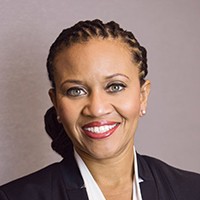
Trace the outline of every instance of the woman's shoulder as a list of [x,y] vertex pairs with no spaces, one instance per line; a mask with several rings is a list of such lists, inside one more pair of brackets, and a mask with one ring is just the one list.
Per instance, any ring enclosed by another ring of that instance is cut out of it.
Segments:
[[52,175],[58,172],[59,167],[60,163],[54,163],[52,164],[47,166],[43,168],[28,175],[22,177],[10,182],[5,184],[0,187],[3,187],[8,186],[12,184],[23,184],[25,181],[26,183],[30,181],[33,182],[34,182],[38,183],[36,182],[46,181],[50,178],[51,178]]
[[200,199],[200,189],[199,191],[200,185],[200,175],[199,173],[183,170],[172,166],[160,160],[159,159],[144,155],[138,155],[138,162],[140,162],[140,166],[149,168],[149,173],[150,171],[151,175],[155,181],[158,185],[158,187],[166,187],[171,188],[170,190],[174,192],[175,196],[179,199],[181,198],[186,199]]
[[169,177],[170,175],[174,177],[175,176],[180,179],[185,178],[189,179],[190,177],[193,180],[200,180],[200,174],[196,172],[187,171],[187,170],[180,169],[169,164],[159,159],[149,156],[144,155],[140,155],[146,162],[150,168],[154,171],[161,172],[163,173],[164,171]]
[[32,195],[37,190],[37,194],[42,193],[44,192],[42,191],[46,191],[46,193],[50,192],[52,184],[52,182],[58,181],[58,177],[60,177],[60,167],[61,163],[54,163],[33,173],[30,174],[0,186],[0,199],[4,199],[5,195],[11,197],[8,199],[19,199],[16,197],[21,195],[19,194]]

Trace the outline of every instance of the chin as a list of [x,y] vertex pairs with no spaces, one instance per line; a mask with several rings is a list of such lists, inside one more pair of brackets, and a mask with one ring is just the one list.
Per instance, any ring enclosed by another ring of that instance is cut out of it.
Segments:
[[91,149],[87,149],[87,151],[90,156],[91,157],[95,159],[100,160],[107,159],[115,157],[119,154],[119,150],[118,149],[114,149],[112,146],[112,148],[108,148],[104,147],[105,148],[97,148]]

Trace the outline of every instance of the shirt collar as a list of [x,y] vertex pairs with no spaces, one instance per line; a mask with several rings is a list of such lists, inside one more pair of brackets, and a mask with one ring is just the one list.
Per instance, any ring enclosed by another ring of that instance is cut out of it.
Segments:
[[[96,182],[92,176],[89,170],[82,159],[78,154],[74,148],[74,155],[80,171],[84,181],[85,187],[86,187],[89,199],[90,200],[94,200],[92,199],[99,200],[106,200],[103,194],[98,186]],[[142,200],[142,197],[140,187],[140,183],[145,181],[140,177],[139,176],[138,172],[137,155],[135,149],[135,147],[133,147],[134,153],[134,171],[133,188],[133,199],[136,200]]]

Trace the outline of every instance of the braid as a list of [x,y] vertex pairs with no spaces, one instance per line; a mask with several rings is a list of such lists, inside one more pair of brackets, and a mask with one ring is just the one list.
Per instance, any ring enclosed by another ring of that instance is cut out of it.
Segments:
[[63,30],[55,41],[51,46],[47,60],[47,68],[49,79],[53,88],[55,88],[54,73],[55,68],[54,63],[55,58],[58,54],[60,52],[65,48],[69,47],[76,43],[86,42],[93,38],[100,38],[104,39],[109,38],[115,38],[119,39],[128,45],[129,49],[131,50],[133,62],[137,64],[139,69],[140,81],[141,86],[145,82],[145,78],[148,72],[146,49],[142,47],[131,32],[122,29],[117,23],[113,21],[105,23],[97,19],[92,21],[86,20],[88,21],[81,21],[76,24],[70,28]]

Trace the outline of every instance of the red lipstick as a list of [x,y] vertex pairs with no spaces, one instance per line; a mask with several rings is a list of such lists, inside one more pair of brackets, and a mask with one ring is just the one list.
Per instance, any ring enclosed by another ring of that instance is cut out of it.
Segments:
[[108,121],[96,121],[87,124],[82,127],[83,132],[89,137],[93,139],[103,139],[108,137],[114,133],[114,131],[118,128],[119,124],[120,123]]

